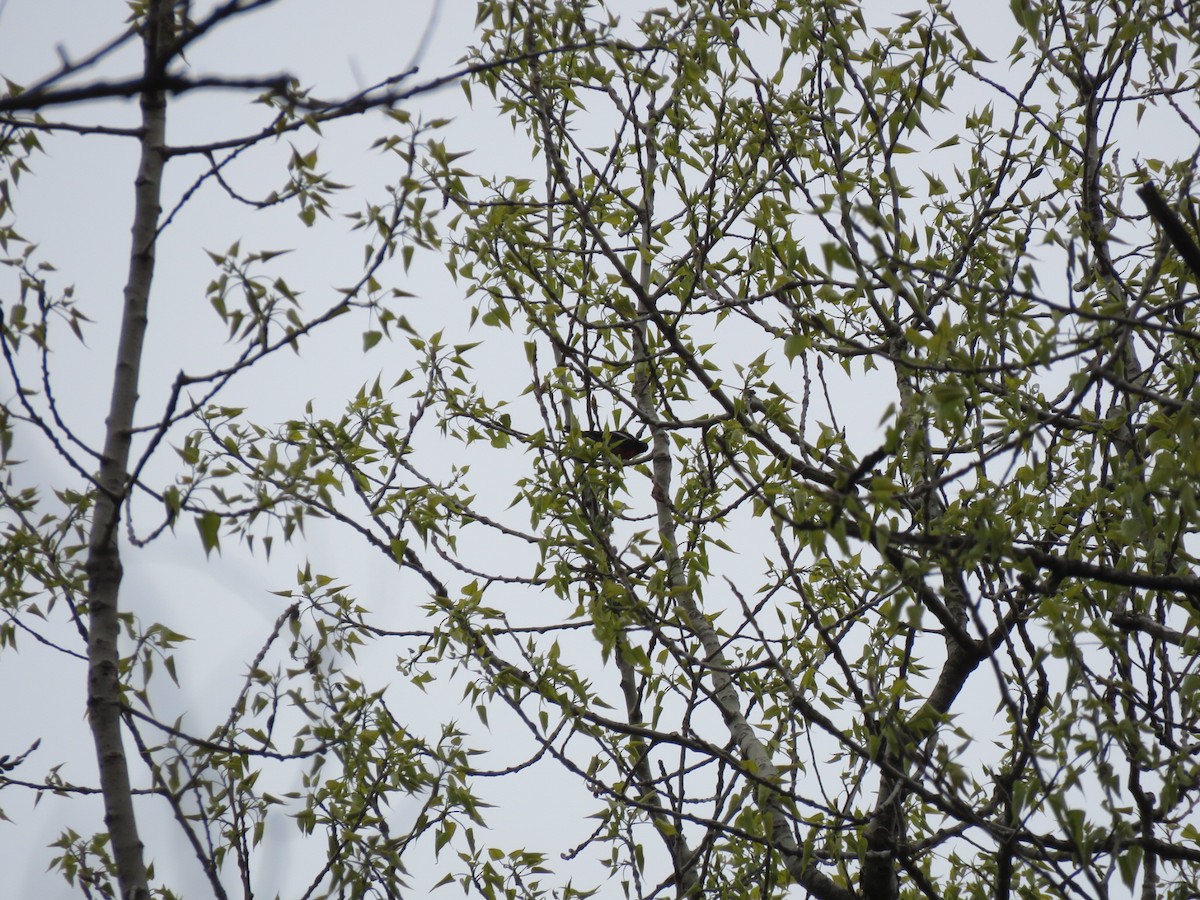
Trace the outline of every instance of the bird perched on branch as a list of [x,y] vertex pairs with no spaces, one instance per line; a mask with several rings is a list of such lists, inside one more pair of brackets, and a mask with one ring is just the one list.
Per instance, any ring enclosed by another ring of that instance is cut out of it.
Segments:
[[647,443],[622,430],[586,430],[581,432],[581,436],[588,439],[604,445],[615,455],[623,461],[628,461],[647,451],[650,447]]

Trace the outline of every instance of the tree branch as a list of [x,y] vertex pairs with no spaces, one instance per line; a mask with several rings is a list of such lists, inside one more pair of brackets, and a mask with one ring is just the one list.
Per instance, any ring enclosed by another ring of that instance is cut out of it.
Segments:
[[1200,247],[1189,233],[1181,219],[1169,206],[1153,182],[1148,181],[1136,190],[1152,218],[1158,223],[1195,278],[1200,282]]
[[[135,186],[135,207],[128,280],[103,453],[97,480],[98,492],[86,560],[88,580],[88,714],[96,749],[108,833],[111,837],[119,887],[124,900],[147,900],[151,895],[133,805],[127,757],[123,742],[119,636],[120,626],[119,597],[122,569],[118,539],[120,512],[127,489],[129,458],[155,256],[163,172],[167,98],[160,90],[143,93],[141,100],[143,130],[141,159]],[[147,77],[161,70],[163,52],[172,40],[173,0],[151,0],[144,25],[144,66]]]

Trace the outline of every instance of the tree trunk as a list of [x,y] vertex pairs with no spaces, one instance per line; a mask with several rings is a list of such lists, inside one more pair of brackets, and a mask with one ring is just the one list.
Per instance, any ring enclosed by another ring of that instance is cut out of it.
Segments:
[[145,865],[134,812],[128,764],[121,733],[123,705],[119,672],[119,590],[122,574],[118,537],[121,510],[128,491],[130,445],[155,257],[164,158],[166,95],[156,87],[165,65],[164,52],[171,42],[172,3],[167,0],[151,0],[144,28],[146,89],[141,94],[142,123],[141,156],[135,187],[136,195],[128,280],[103,453],[97,483],[98,490],[88,549],[88,714],[96,748],[107,830],[111,839],[121,896],[127,900],[144,900],[150,896]]

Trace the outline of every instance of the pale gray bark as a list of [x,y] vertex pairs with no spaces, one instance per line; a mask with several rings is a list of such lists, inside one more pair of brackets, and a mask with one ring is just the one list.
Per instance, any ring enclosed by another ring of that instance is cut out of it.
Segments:
[[141,156],[137,178],[129,273],[124,295],[124,309],[102,457],[97,482],[97,494],[88,549],[88,714],[97,754],[107,831],[110,835],[121,895],[126,900],[143,900],[150,896],[142,845],[136,822],[128,762],[122,738],[122,704],[119,676],[119,606],[122,571],[118,539],[121,510],[128,492],[130,447],[154,266],[164,157],[166,101],[163,91],[151,89],[164,66],[163,53],[171,43],[172,0],[151,0],[144,36],[146,89],[141,96],[142,121]]

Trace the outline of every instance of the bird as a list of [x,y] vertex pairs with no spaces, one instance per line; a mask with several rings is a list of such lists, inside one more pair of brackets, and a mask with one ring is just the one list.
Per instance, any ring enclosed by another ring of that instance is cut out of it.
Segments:
[[581,436],[606,446],[606,448],[623,461],[628,461],[649,450],[649,445],[643,441],[623,430],[583,430]]

